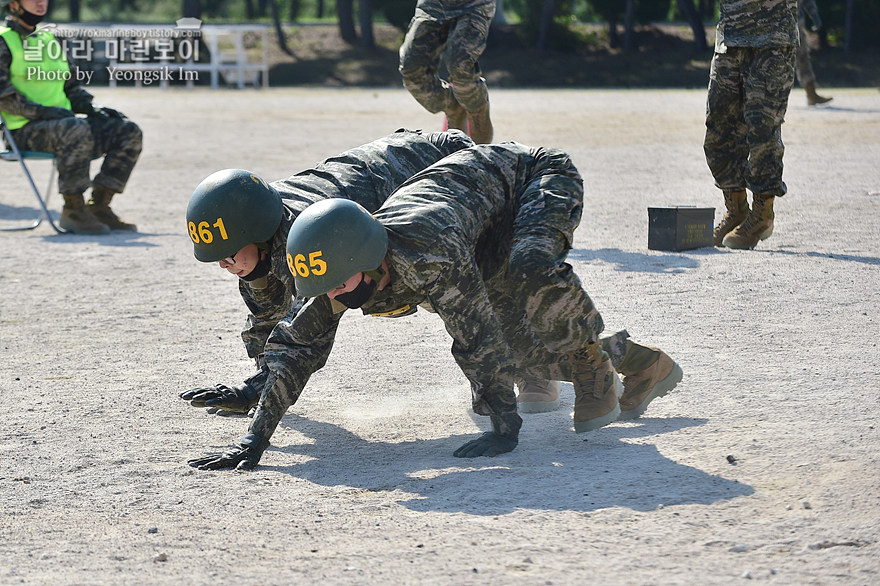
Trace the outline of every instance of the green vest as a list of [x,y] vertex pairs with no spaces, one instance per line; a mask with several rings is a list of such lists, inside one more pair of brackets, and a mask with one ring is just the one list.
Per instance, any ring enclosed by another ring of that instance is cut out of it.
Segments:
[[[46,106],[53,106],[71,109],[71,104],[64,90],[65,82],[71,75],[67,59],[61,46],[52,34],[45,30],[32,34],[23,40],[17,32],[7,27],[0,27],[0,35],[6,43],[12,55],[10,70],[10,81],[13,87],[30,101]],[[11,130],[18,129],[29,122],[29,118],[3,111],[2,114]]]

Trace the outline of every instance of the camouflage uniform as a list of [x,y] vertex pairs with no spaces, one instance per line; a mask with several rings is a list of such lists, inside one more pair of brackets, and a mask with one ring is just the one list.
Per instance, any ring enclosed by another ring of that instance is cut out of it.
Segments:
[[[488,103],[488,91],[479,66],[478,60],[485,49],[490,26],[495,12],[495,0],[419,0],[413,17],[400,50],[400,63],[399,68],[405,87],[424,108],[433,113],[447,110],[449,105],[457,101],[468,113],[478,111]],[[441,80],[437,75],[441,65],[441,57],[450,81]]]
[[796,72],[798,81],[801,87],[805,87],[809,84],[815,84],[816,78],[811,63],[810,54],[809,39],[807,35],[807,28],[806,17],[808,15],[815,28],[819,29],[822,25],[815,0],[798,0],[798,19],[799,45],[797,53],[796,66]]
[[[472,141],[460,131],[426,134],[414,131],[400,130],[390,135],[323,161],[315,167],[271,184],[282,196],[283,216],[280,226],[268,244],[271,268],[268,276],[253,281],[239,280],[239,291],[250,313],[242,337],[249,356],[262,366],[262,356],[267,339],[281,318],[292,319],[302,302],[296,299],[294,280],[288,268],[286,257],[287,235],[296,216],[309,205],[321,199],[340,197],[353,200],[371,211],[378,209],[391,193],[407,179],[449,154],[472,145]],[[292,366],[277,362],[275,367],[282,371]]]
[[[583,193],[582,179],[564,152],[509,143],[497,145],[479,145],[453,154],[404,183],[373,215],[388,230],[389,244],[386,257],[391,284],[377,292],[361,307],[365,314],[409,315],[420,306],[438,313],[453,339],[452,354],[471,384],[474,412],[485,415],[513,413],[518,409],[513,387],[515,366],[554,380],[571,380],[570,354],[597,340],[603,328],[602,319],[565,258],[582,213]],[[271,372],[250,428],[250,433],[268,439],[290,405],[298,399],[311,374],[326,364],[344,308],[323,295],[308,300],[294,318],[281,320],[266,344],[264,356]],[[625,351],[625,340],[616,351]]]
[[796,0],[721,0],[721,19],[717,25],[715,53],[712,62],[708,89],[704,151],[717,187],[725,191],[741,190],[748,187],[755,196],[777,197],[786,194],[786,187],[782,179],[784,146],[781,137],[781,129],[790,91],[794,81],[794,65],[798,42]]
[[[122,192],[142,149],[142,134],[140,128],[129,119],[95,116],[40,120],[42,106],[26,99],[10,82],[10,69],[12,55],[6,43],[0,39],[0,111],[21,115],[32,120],[22,127],[12,131],[16,143],[20,149],[55,153],[59,176],[59,191],[66,195],[81,195],[91,186],[106,189],[114,193]],[[92,95],[76,83],[75,69],[71,65],[71,75],[63,87],[74,112],[85,113],[91,110]],[[99,175],[90,181],[89,173],[91,159],[105,156]],[[23,37],[28,35],[14,19],[7,19],[6,26],[15,30]]]

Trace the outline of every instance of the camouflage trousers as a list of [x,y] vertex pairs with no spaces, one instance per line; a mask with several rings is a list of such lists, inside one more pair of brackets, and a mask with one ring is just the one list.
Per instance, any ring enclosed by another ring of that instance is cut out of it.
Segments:
[[807,34],[806,23],[802,18],[799,22],[799,38],[800,42],[798,47],[796,61],[796,70],[797,80],[802,88],[811,83],[815,84],[815,75],[811,64],[809,38]]
[[[405,88],[430,113],[445,111],[457,102],[468,112],[476,112],[488,103],[488,91],[478,61],[485,48],[490,26],[495,10],[495,1],[480,5],[474,6],[465,11],[446,11],[426,3],[419,3],[399,52],[400,57],[399,68]],[[449,80],[442,80],[439,75],[441,66],[445,66]]]
[[796,46],[763,48],[729,47],[726,53],[715,53],[711,66],[706,111],[705,156],[718,188],[724,190],[737,190],[747,188],[754,194],[776,197],[786,194],[786,187],[782,179],[784,146],[781,137],[781,130],[793,82]]
[[[49,152],[55,154],[59,177],[59,192],[66,195],[81,195],[91,186],[104,188],[116,193],[122,193],[142,149],[142,132],[136,124],[127,119],[92,117],[71,117],[60,119],[32,121],[12,132],[19,149]],[[90,160],[104,156],[100,172],[91,181],[90,176]]]

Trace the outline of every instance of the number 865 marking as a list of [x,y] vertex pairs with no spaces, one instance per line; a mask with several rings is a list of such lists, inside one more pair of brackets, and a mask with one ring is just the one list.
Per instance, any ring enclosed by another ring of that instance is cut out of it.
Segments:
[[209,244],[213,242],[214,238],[214,234],[211,228],[216,228],[219,232],[221,240],[227,240],[228,236],[222,218],[218,218],[214,224],[210,225],[207,221],[203,221],[196,225],[195,222],[190,221],[188,225],[189,233],[192,241],[196,244],[202,243]]
[[316,251],[309,253],[307,265],[306,258],[304,254],[298,254],[294,257],[288,252],[287,259],[290,270],[294,274],[306,278],[312,275],[319,276],[325,274],[327,269],[327,263],[321,257],[323,251]]

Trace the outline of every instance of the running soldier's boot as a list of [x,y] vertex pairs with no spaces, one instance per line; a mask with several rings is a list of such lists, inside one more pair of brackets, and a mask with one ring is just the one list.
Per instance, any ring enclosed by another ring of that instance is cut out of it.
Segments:
[[89,209],[85,205],[83,196],[81,195],[63,195],[64,203],[59,221],[59,225],[62,229],[76,234],[87,235],[98,235],[110,233],[110,228],[96,219]]
[[518,410],[522,413],[540,413],[554,411],[559,407],[559,398],[558,385],[555,381],[551,381],[528,375],[516,376],[515,381],[518,388]]
[[476,144],[487,144],[492,142],[494,132],[489,113],[489,104],[488,102],[478,110],[468,113],[468,126],[470,136]]
[[446,128],[443,130],[452,129],[458,129],[468,134],[469,129],[467,112],[465,110],[458,102],[453,99],[453,103],[448,104],[444,111],[446,116]]
[[745,190],[733,190],[731,191],[723,191],[724,202],[726,210],[724,215],[719,223],[713,230],[713,242],[714,246],[721,247],[724,237],[746,219],[750,211],[747,200],[747,195]]
[[622,386],[607,354],[597,342],[589,344],[572,355],[572,375],[575,392],[574,419],[574,430],[579,433],[595,430],[617,420],[620,413],[618,398],[622,391]]
[[92,195],[87,208],[100,222],[106,225],[112,230],[137,231],[136,225],[123,220],[113,212],[109,205],[115,192],[99,188],[93,188]]
[[723,246],[736,249],[752,249],[759,241],[767,239],[773,233],[774,217],[773,204],[775,197],[759,196],[754,197],[752,210],[744,221],[732,231],[725,236],[722,242]]
[[813,106],[830,102],[833,98],[829,97],[825,97],[821,96],[816,93],[815,83],[812,82],[805,85],[805,91],[807,96],[807,100],[808,106]]
[[618,369],[622,376],[624,392],[619,401],[621,412],[618,420],[636,419],[642,415],[651,401],[665,395],[681,381],[683,374],[681,369],[667,354],[656,348],[639,345],[631,341],[627,341],[627,350],[625,356]]

